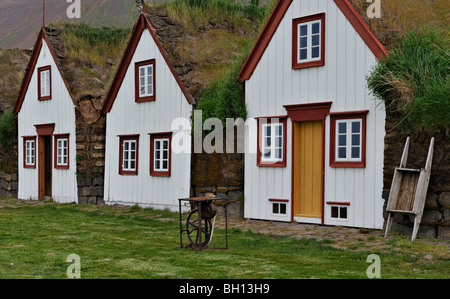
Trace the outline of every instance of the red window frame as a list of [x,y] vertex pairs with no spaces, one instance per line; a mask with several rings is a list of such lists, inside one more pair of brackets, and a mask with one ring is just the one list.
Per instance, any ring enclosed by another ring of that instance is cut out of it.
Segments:
[[[331,113],[330,116],[330,159],[329,163],[330,167],[341,167],[366,168],[366,126],[368,109],[362,111],[343,112]],[[336,120],[350,120],[353,119],[361,119],[361,161],[336,161]]]
[[[149,133],[150,139],[150,176],[155,176],[170,177],[171,175],[172,153],[172,132],[164,132],[162,133]],[[154,160],[155,154],[155,140],[159,140],[157,139],[167,139],[169,140],[168,149],[169,150],[168,155],[168,170],[160,171],[162,170],[155,170]]]
[[[135,63],[135,102],[140,102],[155,101],[156,99],[156,76],[155,59],[149,59],[151,60],[147,60]],[[153,67],[153,76],[152,74],[153,82],[153,95],[149,96],[140,96],[140,77],[139,68],[148,65],[152,65]]]
[[[55,134],[54,137],[54,168],[57,169],[69,169],[70,167],[70,134]],[[67,165],[58,165],[58,140],[61,139],[67,139]]]
[[[46,66],[38,68],[38,73],[37,71],[38,77],[38,100],[41,101],[50,100],[52,97],[52,79],[51,66],[49,65],[47,66]],[[50,93],[48,96],[42,96],[41,93],[41,72],[46,71],[48,70],[49,71]]]
[[[119,174],[122,175],[138,175],[139,155],[139,135],[118,135],[119,139]],[[123,147],[124,141],[133,141],[133,139],[136,143],[136,147],[135,152],[136,152],[135,159],[135,169],[133,170],[124,170],[123,167],[123,151]]]
[[[286,167],[287,145],[287,116],[276,116],[274,117],[257,117],[257,167]],[[263,136],[262,137],[263,132],[262,127],[265,124],[271,124],[274,123],[279,123],[283,125],[283,129],[282,136],[283,140],[282,147],[283,145],[282,152],[283,156],[281,161],[275,161],[271,162],[262,160]]]
[[[293,32],[292,37],[292,68],[297,69],[320,66],[326,65],[325,64],[325,13],[320,13],[312,15],[293,19],[292,32]],[[319,20],[321,21],[320,44],[320,60],[311,61],[303,62],[298,62],[298,24],[314,21]]]
[[[23,136],[23,167],[26,168],[35,169],[36,167],[37,149],[37,137],[35,136]],[[27,164],[26,162],[27,154],[26,149],[26,145],[27,141],[34,141],[34,163],[32,164]]]

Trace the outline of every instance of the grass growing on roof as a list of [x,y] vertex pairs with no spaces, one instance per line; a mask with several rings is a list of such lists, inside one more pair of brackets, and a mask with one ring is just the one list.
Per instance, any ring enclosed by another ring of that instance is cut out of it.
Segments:
[[368,78],[368,86],[375,96],[385,101],[387,108],[400,113],[402,128],[407,131],[419,131],[423,129],[431,132],[443,129],[450,130],[450,46],[449,39],[447,34],[432,27],[424,27],[418,32],[412,31],[406,36],[399,38],[394,49],[390,51],[389,56],[378,63]]
[[115,28],[107,28],[109,27],[98,28],[92,27],[82,23],[80,24],[66,24],[53,24],[49,26],[55,28],[60,28],[62,32],[62,37],[66,50],[66,55],[72,60],[81,63],[89,63],[95,65],[106,65],[109,59],[119,59],[131,34],[131,29]]

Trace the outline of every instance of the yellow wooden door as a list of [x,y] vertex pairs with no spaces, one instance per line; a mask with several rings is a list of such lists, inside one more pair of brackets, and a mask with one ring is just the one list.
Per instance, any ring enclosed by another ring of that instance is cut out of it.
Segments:
[[301,217],[322,218],[322,187],[323,181],[322,172],[323,154],[322,121],[308,121],[306,122],[294,122],[294,149],[293,172],[293,212],[294,216]]

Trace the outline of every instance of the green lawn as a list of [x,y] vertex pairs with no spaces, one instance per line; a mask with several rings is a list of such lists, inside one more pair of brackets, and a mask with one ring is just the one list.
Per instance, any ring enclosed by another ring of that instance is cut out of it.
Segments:
[[[439,254],[430,259],[423,258],[428,252],[412,251],[412,246],[398,246],[391,251],[375,252],[332,248],[329,241],[319,242],[282,237],[269,236],[233,229],[229,229],[229,250],[208,249],[201,252],[179,247],[178,214],[134,207],[129,208],[19,201],[12,199],[0,199],[0,278],[66,278],[66,272],[71,263],[65,261],[70,254],[77,254],[81,260],[81,278],[235,278],[240,279],[257,278],[367,278],[366,271],[371,264],[366,261],[369,254],[379,254],[381,261],[381,278],[450,278],[450,263],[445,254]],[[223,230],[215,230],[212,246],[224,246]],[[437,252],[448,251],[448,247],[432,249]]]

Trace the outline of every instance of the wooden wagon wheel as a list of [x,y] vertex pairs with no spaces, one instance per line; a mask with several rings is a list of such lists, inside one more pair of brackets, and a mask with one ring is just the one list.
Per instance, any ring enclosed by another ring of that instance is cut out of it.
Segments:
[[[186,221],[186,226],[187,236],[190,242],[186,247],[194,246],[199,247],[200,238],[199,229],[199,224],[198,209],[195,209],[190,212]],[[201,248],[205,248],[209,243],[211,237],[211,233],[212,227],[210,219],[202,219],[202,223],[201,236],[202,241]]]

